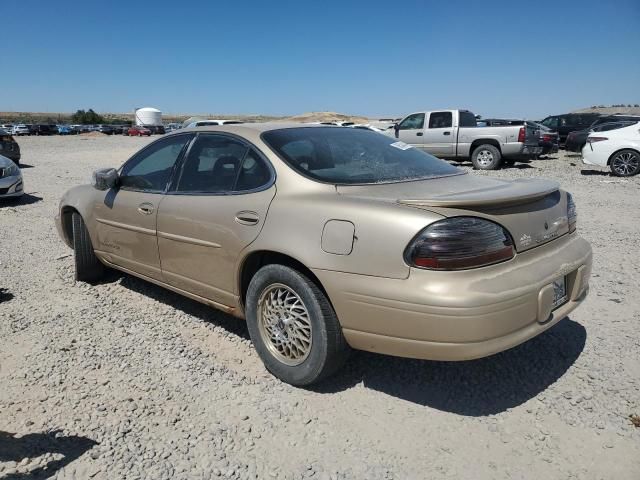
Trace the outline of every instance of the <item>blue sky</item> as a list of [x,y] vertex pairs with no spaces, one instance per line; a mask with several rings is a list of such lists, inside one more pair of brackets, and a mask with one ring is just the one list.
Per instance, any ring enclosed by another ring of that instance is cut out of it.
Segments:
[[90,107],[103,112],[124,112],[140,106],[153,106],[169,113],[289,114],[325,110],[374,116],[399,115],[415,110],[451,107],[468,108],[486,117],[499,116],[536,118],[597,104],[640,103],[640,4],[638,0],[587,1],[359,1],[207,1],[3,0],[1,8],[3,48],[0,79],[0,111],[36,111],[65,112]]

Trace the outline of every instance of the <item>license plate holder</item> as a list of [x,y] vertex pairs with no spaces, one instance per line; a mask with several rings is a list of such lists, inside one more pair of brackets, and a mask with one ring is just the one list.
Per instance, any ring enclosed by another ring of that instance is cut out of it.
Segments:
[[567,289],[567,282],[566,275],[553,281],[552,283],[554,294],[552,305],[552,309],[554,310],[565,304],[568,300]]

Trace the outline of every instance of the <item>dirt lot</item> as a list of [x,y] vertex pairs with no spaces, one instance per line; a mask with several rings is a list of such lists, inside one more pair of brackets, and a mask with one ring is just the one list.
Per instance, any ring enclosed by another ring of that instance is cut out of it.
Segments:
[[600,170],[584,169],[577,156],[557,155],[490,174],[507,178],[538,176],[554,178],[575,195],[579,213],[579,231],[593,244],[594,262],[591,296],[571,317],[524,345],[487,359],[460,363],[414,361],[356,352],[343,372],[312,391],[293,388],[272,378],[261,365],[242,322],[135,278],[115,273],[97,287],[73,282],[71,251],[59,240],[52,221],[63,191],[88,179],[93,168],[118,165],[149,140],[130,138],[20,137],[27,194],[21,202],[0,206],[0,478],[45,478],[148,479],[213,478],[344,479],[467,478],[516,479],[640,479],[640,429],[633,426],[629,415],[640,415],[640,301],[637,294],[640,275],[638,247],[640,178],[617,179]]

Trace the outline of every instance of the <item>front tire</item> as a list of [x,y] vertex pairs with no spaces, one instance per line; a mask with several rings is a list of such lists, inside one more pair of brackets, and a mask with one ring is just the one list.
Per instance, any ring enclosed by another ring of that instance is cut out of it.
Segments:
[[246,314],[249,333],[258,354],[268,370],[281,380],[295,386],[305,386],[319,381],[332,374],[344,364],[350,350],[345,340],[337,317],[328,299],[319,287],[305,275],[287,266],[272,264],[260,269],[251,280],[246,297]]
[[492,145],[485,144],[477,147],[473,152],[471,158],[474,168],[481,170],[492,170],[499,169],[502,163],[502,157],[499,149]]
[[90,236],[82,217],[77,213],[73,213],[72,217],[73,237],[73,242],[75,266],[75,280],[92,283],[102,278],[104,271],[104,266],[96,256],[92,246]]
[[626,149],[615,153],[611,158],[610,163],[610,168],[613,175],[620,177],[628,177],[640,173],[640,153],[634,150]]

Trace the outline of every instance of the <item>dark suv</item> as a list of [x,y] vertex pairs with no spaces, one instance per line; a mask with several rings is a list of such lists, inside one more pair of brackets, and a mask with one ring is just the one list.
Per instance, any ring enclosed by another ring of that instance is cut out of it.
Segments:
[[31,134],[34,135],[52,135],[58,132],[54,132],[50,125],[44,124],[36,124],[31,127]]
[[13,136],[8,132],[6,130],[0,129],[0,155],[8,158],[18,165],[21,157],[20,150],[18,143],[14,140]]
[[560,146],[564,144],[569,133],[573,131],[585,129],[592,125],[594,121],[602,115],[595,113],[584,113],[582,114],[567,114],[551,116],[547,117],[539,123],[558,133]]

